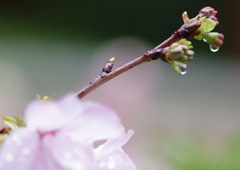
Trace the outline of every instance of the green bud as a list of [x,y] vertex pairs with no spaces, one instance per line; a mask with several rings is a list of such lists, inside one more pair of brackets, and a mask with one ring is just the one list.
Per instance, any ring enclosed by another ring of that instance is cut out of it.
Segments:
[[215,52],[219,50],[219,49],[223,44],[224,39],[224,35],[220,33],[216,32],[211,32],[209,33],[203,33],[202,36],[204,41],[210,45],[210,47],[211,51]]
[[203,40],[209,44],[210,46],[211,51],[216,52],[222,46],[224,39],[224,35],[220,33],[215,32],[211,32],[219,23],[218,19],[216,17],[217,12],[214,8],[208,7],[204,7],[195,18],[195,20],[200,20],[198,21],[202,24],[201,25],[198,29],[198,30],[200,33],[196,36],[194,36],[194,38],[199,40]]
[[186,74],[187,70],[186,72],[187,66],[186,64],[181,62],[174,61],[170,63],[171,66],[178,74],[182,75]]
[[165,55],[167,56],[165,57],[167,61],[171,66],[177,73],[182,75],[186,73],[187,65],[186,63],[189,61],[191,61],[193,58],[194,52],[191,50],[190,50],[192,47],[191,42],[184,39],[181,39],[181,40],[177,42],[172,44],[169,48]]

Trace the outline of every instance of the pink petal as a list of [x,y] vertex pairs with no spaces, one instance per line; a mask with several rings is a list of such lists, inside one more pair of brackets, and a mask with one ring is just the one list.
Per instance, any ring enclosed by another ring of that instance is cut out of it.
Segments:
[[130,139],[134,132],[131,130],[129,130],[126,135],[124,131],[124,134],[118,138],[109,140],[104,144],[95,149],[95,155],[96,159],[95,166],[100,170],[135,170],[136,168],[134,164],[128,156],[122,149],[122,146]]
[[27,126],[28,129],[44,132],[57,130],[65,127],[66,125],[71,124],[72,121],[76,120],[76,119],[81,113],[81,106],[80,102],[77,98],[68,96],[66,96],[63,100],[59,102],[51,101],[46,102],[42,101],[35,101],[30,104],[27,109],[25,114]]
[[3,170],[32,170],[30,167],[32,162],[36,155],[36,153],[38,146],[38,139],[39,139],[37,134],[29,131],[25,129],[18,129],[14,131],[10,134],[10,135],[5,141],[2,147],[1,146],[0,159],[0,169]]
[[136,170],[136,168],[133,162],[132,161],[124,151],[120,148],[117,150],[108,155],[104,155],[99,159],[95,162],[95,169],[93,170]]
[[[64,136],[60,134],[54,135],[56,136],[50,135],[45,137],[43,143],[44,149],[48,151],[48,157],[51,157],[47,159],[52,161],[48,163],[49,167],[51,165],[52,166],[51,170],[88,170],[92,169],[92,163],[94,159],[92,147],[91,145],[85,145],[78,142],[73,141],[65,136]],[[58,167],[54,169],[53,167]]]
[[101,140],[105,139],[114,138],[118,136],[122,133],[122,127],[120,123],[120,120],[116,113],[112,110],[100,104],[93,102],[83,102],[82,105],[82,113],[81,117],[73,122],[70,126],[64,130],[69,132],[68,133],[69,137],[74,138],[79,141],[86,141],[90,143],[97,140]]
[[126,144],[131,137],[134,133],[134,131],[132,130],[128,130],[127,135],[124,130],[122,133],[122,135],[117,138],[108,140],[107,142],[95,149],[95,153],[98,154],[102,155],[106,155],[118,149],[119,148],[120,148],[125,144]]

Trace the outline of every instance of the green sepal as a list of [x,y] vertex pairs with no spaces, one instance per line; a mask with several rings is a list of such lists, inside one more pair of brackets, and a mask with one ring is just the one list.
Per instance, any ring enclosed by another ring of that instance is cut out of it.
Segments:
[[3,116],[3,118],[2,119],[4,124],[12,129],[16,129],[18,126],[17,125],[17,121],[13,118],[9,116]]
[[38,94],[36,95],[37,99],[39,99],[41,101],[46,101],[44,102],[49,101],[55,97],[55,94],[53,94],[49,96],[46,95],[42,96]]
[[202,33],[210,32],[211,31],[215,28],[218,23],[219,22],[214,21],[210,19],[202,19],[201,21],[201,25],[198,29],[201,33],[198,35],[193,37],[196,39],[201,40],[203,39]]
[[18,128],[19,127],[24,127],[25,125],[25,123],[22,118],[18,117],[19,116],[15,117],[15,119],[9,116],[3,116],[3,117],[2,119],[4,124],[9,127],[13,130]]
[[15,119],[17,123],[17,126],[20,127],[25,127],[25,123],[23,119],[21,117],[17,116],[16,115]]

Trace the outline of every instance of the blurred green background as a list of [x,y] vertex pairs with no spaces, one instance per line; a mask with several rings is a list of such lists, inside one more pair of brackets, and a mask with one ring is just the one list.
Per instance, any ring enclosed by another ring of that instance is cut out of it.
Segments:
[[239,13],[240,1],[206,0],[185,1],[173,0],[163,1],[159,0],[117,1],[104,0],[100,1],[90,1],[70,0],[66,1],[48,0],[35,1],[29,0],[1,0],[0,6],[0,113],[10,115],[22,115],[28,103],[35,98],[35,94],[48,95],[56,92],[58,98],[70,92],[78,91],[99,75],[104,64],[112,56],[116,57],[115,68],[133,59],[154,47],[167,38],[182,25],[181,13],[187,10],[190,17],[196,16],[199,10],[206,6],[210,6],[219,11],[217,17],[221,23],[214,30],[225,34],[225,41],[223,47],[216,53],[211,52],[207,44],[193,40],[195,54],[194,59],[188,66],[188,73],[182,77],[178,75],[165,63],[158,61],[144,64],[113,80],[89,95],[83,100],[94,100],[109,106],[118,112],[126,128],[135,130],[135,134],[125,148],[139,170],[240,170],[240,142],[239,138],[240,126],[240,62],[239,58],[240,50],[238,41],[240,37],[239,29]]

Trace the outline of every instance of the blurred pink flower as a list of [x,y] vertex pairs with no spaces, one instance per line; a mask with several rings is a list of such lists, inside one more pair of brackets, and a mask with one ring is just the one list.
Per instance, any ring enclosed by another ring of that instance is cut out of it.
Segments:
[[124,128],[121,124],[119,117],[112,110],[94,102],[83,102],[74,97],[67,96],[58,102],[52,101],[45,102],[43,101],[35,101],[28,106],[25,115],[25,119],[27,126],[16,130],[11,133],[2,146],[0,154],[0,169],[3,170],[84,170],[132,170],[137,169],[126,153],[122,150],[122,146],[128,141],[133,134],[133,130],[129,130],[126,134]]

